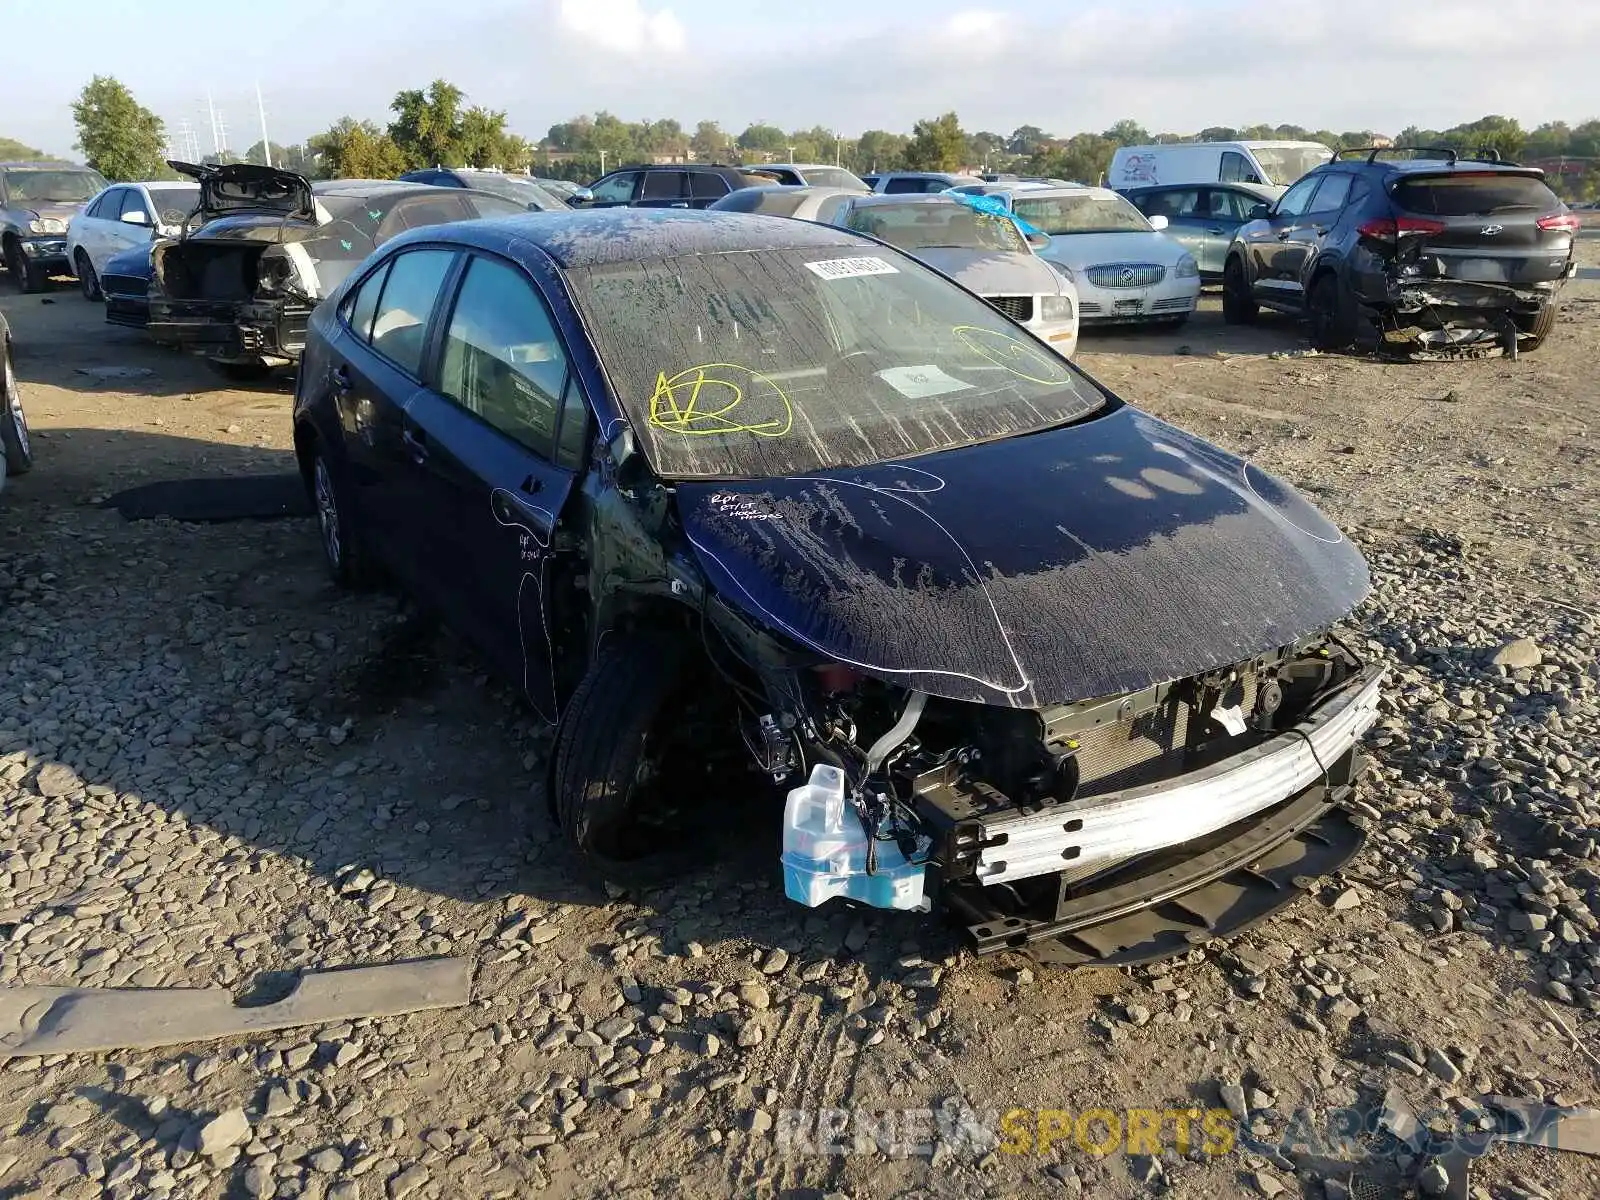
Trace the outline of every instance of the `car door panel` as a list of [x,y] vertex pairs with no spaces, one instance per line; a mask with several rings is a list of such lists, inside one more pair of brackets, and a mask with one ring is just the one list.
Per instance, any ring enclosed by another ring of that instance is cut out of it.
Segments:
[[1283,241],[1281,268],[1286,278],[1285,294],[1303,303],[1306,295],[1309,276],[1327,238],[1350,194],[1351,176],[1341,172],[1324,175],[1307,211],[1293,227],[1288,238]]
[[519,683],[533,707],[553,723],[558,714],[547,606],[553,534],[577,478],[574,467],[557,465],[558,427],[570,375],[568,354],[542,297],[522,270],[487,254],[471,257],[442,322],[434,379],[407,405],[403,431],[427,502],[413,531],[432,569],[450,580],[449,616],[462,633],[479,645],[505,676]]
[[1298,269],[1302,255],[1294,240],[1307,219],[1305,214],[1321,181],[1318,176],[1310,176],[1298,182],[1285,193],[1266,220],[1252,224],[1249,246],[1252,261],[1255,291],[1258,297],[1270,304],[1298,304],[1299,283]]

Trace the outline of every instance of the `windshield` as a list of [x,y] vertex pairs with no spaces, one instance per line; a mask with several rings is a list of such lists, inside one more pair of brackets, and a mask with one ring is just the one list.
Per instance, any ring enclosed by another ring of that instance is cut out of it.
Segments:
[[853,208],[848,219],[848,227],[874,236],[908,252],[926,249],[970,249],[1022,253],[1030,252],[1014,222],[1008,217],[978,211],[958,202],[941,203],[870,204]]
[[765,478],[872,464],[1023,434],[1083,418],[1103,406],[1102,394],[1053,351],[1023,333],[988,305],[904,256],[862,245],[698,255],[598,265],[568,272],[573,294],[636,436],[656,472],[664,478]]
[[551,211],[566,210],[569,206],[562,200],[531,180],[497,174],[462,171],[458,173],[468,187],[516,201],[526,206],[535,206],[537,211]]
[[804,179],[807,184],[813,186],[833,187],[861,191],[870,190],[860,178],[845,169],[833,167],[820,166],[804,168]]
[[1287,148],[1255,147],[1251,152],[1267,174],[1266,182],[1274,185],[1285,186],[1293,183],[1315,168],[1332,160],[1333,154],[1328,148],[1320,146]]
[[46,203],[84,203],[109,185],[97,172],[87,170],[62,170],[12,169],[3,173],[10,202],[27,201]]
[[1013,195],[1013,209],[1017,217],[1053,236],[1087,233],[1126,232],[1148,232],[1152,229],[1145,217],[1126,199],[1111,192],[1086,192],[1081,194],[1065,196],[1029,197],[1019,194]]

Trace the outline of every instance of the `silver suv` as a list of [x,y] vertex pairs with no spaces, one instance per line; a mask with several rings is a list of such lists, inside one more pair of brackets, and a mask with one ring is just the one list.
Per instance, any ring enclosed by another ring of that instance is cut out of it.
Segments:
[[26,293],[44,290],[51,274],[70,274],[66,237],[68,222],[83,209],[86,203],[109,184],[93,169],[61,162],[29,161],[25,162],[0,162],[0,255],[14,285]]

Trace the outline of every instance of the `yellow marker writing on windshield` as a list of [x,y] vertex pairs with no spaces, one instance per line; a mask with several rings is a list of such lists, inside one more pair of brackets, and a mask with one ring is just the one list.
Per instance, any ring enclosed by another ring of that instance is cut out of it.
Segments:
[[[789,433],[793,422],[792,403],[780,387],[771,378],[738,364],[714,363],[690,367],[671,376],[660,370],[650,402],[649,424],[658,429],[693,436],[745,433],[765,437],[778,437]],[[743,411],[748,396],[759,386],[771,393],[750,401],[748,414]]]

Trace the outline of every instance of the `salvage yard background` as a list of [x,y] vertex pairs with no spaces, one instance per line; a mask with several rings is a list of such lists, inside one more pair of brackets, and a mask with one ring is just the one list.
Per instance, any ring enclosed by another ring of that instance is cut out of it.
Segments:
[[[538,779],[546,738],[469,654],[382,594],[349,598],[325,585],[313,524],[305,519],[211,526],[125,521],[98,501],[148,481],[291,470],[288,388],[221,390],[203,367],[110,329],[74,291],[0,300],[12,327],[39,466],[0,495],[0,985],[212,986],[274,995],[297,970],[454,953],[476,964],[469,1008],[152,1051],[13,1060],[0,1067],[0,1196],[456,1197],[593,1195],[1336,1195],[1353,1170],[1392,1194],[1417,1171],[1382,1135],[1359,1140],[1367,1154],[1091,1157],[1065,1141],[1045,1155],[999,1153],[980,1138],[952,1139],[929,1161],[781,1153],[774,1124],[786,1108],[1236,1108],[1270,1142],[1302,1108],[1314,1127],[1348,1105],[1372,1109],[1395,1087],[1416,1107],[1465,1111],[1484,1093],[1588,1104],[1600,1099],[1600,798],[1600,444],[1600,242],[1586,241],[1554,335],[1527,357],[1423,364],[1307,354],[1301,330],[1269,315],[1253,330],[1224,327],[1213,295],[1180,335],[1089,335],[1079,361],[1130,400],[1259,462],[1309,492],[1370,556],[1377,590],[1353,621],[1354,638],[1395,667],[1367,787],[1374,842],[1344,877],[1244,938],[1154,970],[1029,971],[1022,960],[974,960],[920,917],[798,908],[783,900],[775,843],[658,894],[610,895],[585,875],[546,815]],[[1495,1197],[1600,1194],[1600,1158],[1504,1146],[1474,1166],[1473,1182]]]

